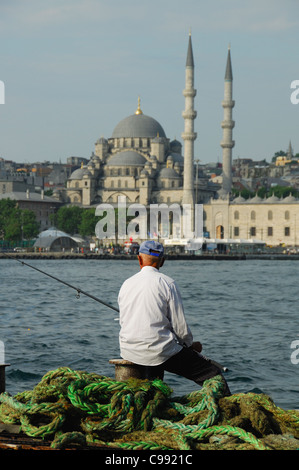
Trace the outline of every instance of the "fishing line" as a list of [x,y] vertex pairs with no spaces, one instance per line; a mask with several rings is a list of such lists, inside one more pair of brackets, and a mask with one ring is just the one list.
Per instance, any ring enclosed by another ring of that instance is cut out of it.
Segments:
[[51,278],[73,289],[77,291],[77,297],[80,297],[80,294],[82,294],[89,297],[94,300],[118,312],[120,311],[115,307],[92,295],[86,292],[81,289],[74,286],[50,274],[35,267],[23,261],[13,257],[14,256],[9,257],[17,261],[23,265],[27,266]]
[[[52,275],[33,266],[19,259],[12,256],[8,255],[12,260],[13,258],[16,262],[17,261],[23,265],[27,266],[49,277],[71,288],[77,291],[77,297],[80,297],[80,294],[82,294],[89,297],[94,300],[110,308],[119,313],[119,309],[86,292]],[[204,358],[212,363],[225,372],[228,371],[228,368],[213,360],[204,356]]]

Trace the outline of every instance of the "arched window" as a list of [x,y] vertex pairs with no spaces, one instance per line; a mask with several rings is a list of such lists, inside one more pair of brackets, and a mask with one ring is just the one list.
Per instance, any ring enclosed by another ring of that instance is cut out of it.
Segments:
[[285,220],[289,220],[290,216],[290,212],[288,211],[289,210],[285,211]]
[[216,228],[216,238],[221,239],[225,238],[224,237],[224,227],[222,225],[218,225]]
[[272,220],[273,218],[273,214],[272,210],[269,210],[268,213],[268,220]]
[[239,219],[239,211],[236,210],[234,213],[234,219],[237,220]]
[[256,219],[256,215],[255,211],[251,211],[251,220],[255,220]]

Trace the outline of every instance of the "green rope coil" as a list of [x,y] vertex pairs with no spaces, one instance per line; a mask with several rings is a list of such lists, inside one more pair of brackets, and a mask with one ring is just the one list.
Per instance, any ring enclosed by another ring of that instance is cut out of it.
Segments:
[[230,426],[216,426],[204,429],[190,433],[186,436],[192,439],[202,439],[215,434],[221,435],[225,434],[226,435],[233,436],[238,438],[253,445],[255,449],[260,450],[270,450],[270,448],[265,445],[252,434],[243,430],[243,429]]
[[157,443],[149,441],[150,442],[139,441],[141,442],[130,442],[116,443],[110,444],[110,447],[121,448],[121,449],[132,450],[155,450],[153,451],[160,450],[172,450],[172,448],[157,444]]
[[[267,443],[267,435],[275,429],[282,429],[292,435],[299,449],[299,412],[283,410],[275,405],[270,398],[262,394],[239,394],[223,398],[224,384],[222,376],[217,376],[204,382],[202,389],[184,396],[172,398],[172,391],[167,384],[158,379],[152,381],[132,379],[122,382],[100,375],[83,371],[74,371],[66,366],[46,373],[33,390],[20,393],[13,397],[6,393],[0,394],[0,419],[3,423],[18,424],[23,433],[34,438],[40,438],[51,441],[51,447],[57,449],[72,446],[80,447],[84,446],[97,445],[123,449],[166,450],[173,449],[186,450],[225,446],[222,436],[247,448],[262,450],[273,449],[273,443]],[[252,410],[252,416],[242,416],[242,409]],[[261,413],[256,422],[253,421],[255,415]],[[262,431],[262,424],[267,431],[265,436]],[[269,424],[264,422],[269,418]]]

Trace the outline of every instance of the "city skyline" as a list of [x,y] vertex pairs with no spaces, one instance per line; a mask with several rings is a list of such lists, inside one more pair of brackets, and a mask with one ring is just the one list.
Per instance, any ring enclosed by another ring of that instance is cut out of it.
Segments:
[[11,4],[0,6],[1,69],[0,79],[5,85],[5,103],[0,108],[0,157],[18,162],[65,161],[70,155],[89,158],[99,137],[110,137],[115,126],[124,118],[135,112],[139,95],[143,113],[154,118],[162,125],[168,138],[177,139],[183,144],[184,121],[182,115],[184,104],[183,90],[188,36],[191,28],[195,68],[195,109],[198,113],[193,127],[198,136],[195,145],[195,156],[204,164],[223,160],[221,147],[223,111],[221,107],[227,51],[230,44],[234,80],[233,93],[235,104],[233,115],[235,121],[233,158],[271,159],[277,150],[287,150],[290,140],[295,153],[299,151],[298,120],[299,106],[291,103],[291,83],[299,78],[296,44],[298,25],[298,6],[291,0],[284,2],[269,0],[245,2],[215,0],[208,3],[194,0],[138,2],[130,0],[125,5],[118,0],[111,2],[97,0],[40,2],[33,0],[23,3],[18,0]]

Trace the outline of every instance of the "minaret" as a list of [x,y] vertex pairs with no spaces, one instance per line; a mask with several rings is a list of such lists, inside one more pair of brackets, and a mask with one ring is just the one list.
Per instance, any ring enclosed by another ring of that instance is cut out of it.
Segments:
[[[184,176],[183,197],[182,204],[190,204],[192,212],[194,211],[194,142],[197,136],[194,132],[194,120],[197,114],[194,108],[194,98],[196,95],[196,91],[194,88],[194,65],[192,45],[191,37],[191,33],[189,33],[189,40],[185,73],[185,88],[183,92],[185,99],[185,109],[182,114],[185,122],[184,131],[182,135],[184,142]],[[193,226],[193,219],[192,224]]]
[[291,140],[290,140],[288,149],[287,154],[287,156],[288,160],[292,160],[293,156],[293,151],[291,143]]
[[233,79],[231,61],[230,48],[229,46],[228,52],[226,68],[224,90],[224,99],[222,102],[222,106],[224,109],[224,119],[221,124],[223,131],[223,139],[221,143],[223,159],[223,168],[222,175],[223,179],[222,186],[222,193],[227,194],[231,193],[232,181],[232,149],[236,143],[232,139],[232,130],[234,127],[235,123],[232,119],[232,110],[235,104],[235,103],[232,99],[233,83]]

